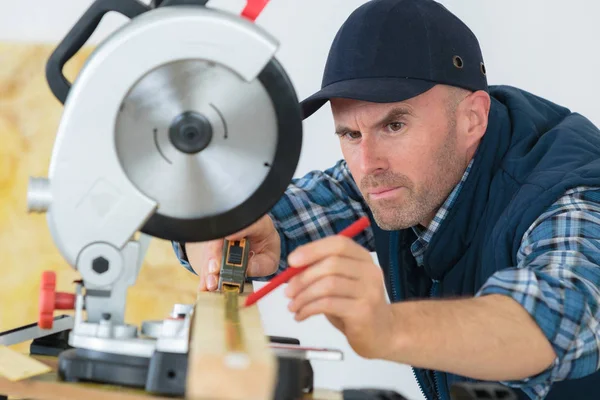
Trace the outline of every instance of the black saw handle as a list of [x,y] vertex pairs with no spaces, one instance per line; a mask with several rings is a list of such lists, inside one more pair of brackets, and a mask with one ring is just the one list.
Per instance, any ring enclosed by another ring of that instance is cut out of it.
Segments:
[[63,71],[64,66],[81,48],[91,36],[94,32],[105,14],[111,11],[117,12],[131,19],[145,12],[150,10],[150,7],[136,0],[96,0],[81,17],[55,49],[51,55],[46,65],[46,78],[50,88],[57,99],[64,104],[70,89],[71,85],[68,79],[64,76]]

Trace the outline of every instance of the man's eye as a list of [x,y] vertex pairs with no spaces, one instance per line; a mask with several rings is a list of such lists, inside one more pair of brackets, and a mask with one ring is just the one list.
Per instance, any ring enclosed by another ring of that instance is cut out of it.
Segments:
[[389,124],[388,123],[388,128],[392,131],[397,131],[401,130],[404,126],[404,123],[400,122],[393,122]]
[[361,137],[361,133],[358,131],[347,131],[339,133],[338,132],[338,136],[340,136],[340,138],[351,139],[357,139]]

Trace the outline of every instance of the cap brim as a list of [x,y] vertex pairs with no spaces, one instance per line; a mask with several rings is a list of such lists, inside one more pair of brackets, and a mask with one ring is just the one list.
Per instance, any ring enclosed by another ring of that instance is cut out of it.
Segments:
[[407,79],[395,78],[364,78],[336,82],[326,86],[300,103],[303,113],[303,119],[307,118],[323,106],[328,101],[332,98],[342,98],[381,103],[398,102],[406,100],[419,95],[434,87],[437,83],[428,81],[406,78]]

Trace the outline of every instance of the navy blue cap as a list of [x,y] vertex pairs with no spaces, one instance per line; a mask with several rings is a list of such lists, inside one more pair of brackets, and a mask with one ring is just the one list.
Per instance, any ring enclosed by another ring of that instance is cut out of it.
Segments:
[[474,91],[481,90],[488,91],[485,67],[478,40],[469,28],[442,5],[432,0],[371,0],[358,8],[348,17],[335,36],[327,60],[322,81],[321,90],[301,102],[304,118],[309,117],[331,98],[338,97],[374,102],[399,102],[416,96],[427,91],[437,84],[444,84]]

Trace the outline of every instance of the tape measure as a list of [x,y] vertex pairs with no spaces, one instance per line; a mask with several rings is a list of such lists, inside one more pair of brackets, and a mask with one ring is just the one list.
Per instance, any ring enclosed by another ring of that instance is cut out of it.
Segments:
[[243,339],[242,329],[239,312],[239,292],[237,287],[225,285],[223,292],[225,304],[225,324],[226,346],[229,352],[245,352],[245,345]]
[[249,240],[244,238],[240,240],[224,240],[218,288],[222,292],[225,286],[233,286],[238,288],[239,293],[243,292],[246,279],[247,270],[249,255],[250,244]]
[[249,240],[245,239],[238,240],[224,240],[218,288],[221,293],[223,293],[225,304],[225,312],[226,344],[229,352],[244,352],[244,347],[243,338],[239,316],[239,296],[243,291],[246,278],[250,244]]

